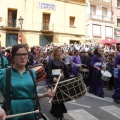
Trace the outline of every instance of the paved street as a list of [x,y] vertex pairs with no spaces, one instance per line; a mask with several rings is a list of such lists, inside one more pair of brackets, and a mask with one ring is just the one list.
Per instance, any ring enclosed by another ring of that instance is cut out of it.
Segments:
[[[93,95],[89,93],[85,93],[87,94],[83,97],[66,103],[65,104],[68,111],[68,113],[64,115],[67,119],[68,120],[120,120],[120,105],[113,102],[112,98],[111,97],[113,93],[114,92],[104,89],[105,94],[105,98],[101,98]],[[58,119],[54,117],[49,113],[51,106],[52,105],[48,103],[49,99],[50,98],[41,98],[40,101],[41,106],[42,110],[42,112],[48,119],[49,120],[58,120]],[[46,87],[44,87],[45,83],[45,81],[40,81],[42,82],[38,83],[38,88],[41,93],[46,91]]]
[[[101,98],[93,95],[89,93],[85,93],[87,94],[83,97],[76,100],[71,101],[66,103],[65,104],[67,108],[68,112],[65,116],[67,119],[68,120],[120,120],[120,105],[115,103],[111,97],[113,93],[113,92],[106,89],[104,89],[105,94],[105,98]],[[44,98],[40,99],[40,100],[42,111],[42,113],[46,115],[48,119],[49,120],[58,120],[58,119],[54,117],[49,113],[51,106],[52,105],[48,103],[49,99],[50,98]],[[45,84],[43,80],[42,82],[38,84],[38,87],[41,92],[45,91],[46,89],[47,88],[43,88],[44,83]]]

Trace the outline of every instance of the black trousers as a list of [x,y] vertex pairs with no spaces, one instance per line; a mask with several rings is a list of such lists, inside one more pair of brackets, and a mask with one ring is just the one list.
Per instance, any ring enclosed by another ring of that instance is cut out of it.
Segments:
[[63,113],[67,113],[67,110],[64,104],[65,103],[60,103],[62,104],[52,104],[51,110],[51,114],[52,112],[56,117],[61,118],[63,117]]

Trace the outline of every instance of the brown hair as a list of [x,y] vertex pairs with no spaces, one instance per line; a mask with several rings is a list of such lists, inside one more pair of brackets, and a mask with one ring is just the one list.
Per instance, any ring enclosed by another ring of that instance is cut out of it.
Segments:
[[18,50],[18,49],[23,48],[25,48],[27,52],[28,52],[28,51],[27,47],[23,44],[17,44],[13,46],[12,49],[11,53],[12,57],[13,58]]
[[[56,58],[56,54],[58,49],[62,49],[59,47],[57,47],[53,49],[52,54],[53,55],[51,55],[54,60]],[[61,54],[61,56],[60,59],[62,56]]]
[[108,58],[110,63],[114,62],[113,61],[113,57],[109,55]]

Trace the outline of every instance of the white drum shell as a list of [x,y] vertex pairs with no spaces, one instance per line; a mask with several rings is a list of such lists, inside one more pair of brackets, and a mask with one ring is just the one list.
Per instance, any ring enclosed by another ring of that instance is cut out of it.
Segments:
[[110,79],[110,77],[112,77],[111,73],[107,71],[102,71],[104,70],[101,71],[102,75],[101,79],[105,81],[109,81]]

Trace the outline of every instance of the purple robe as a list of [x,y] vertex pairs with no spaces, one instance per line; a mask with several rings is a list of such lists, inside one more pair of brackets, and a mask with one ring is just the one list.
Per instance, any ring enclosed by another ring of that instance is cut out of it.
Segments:
[[[116,80],[116,85],[114,93],[112,97],[113,99],[120,100],[120,69],[118,69],[118,80]],[[117,65],[120,65],[120,55],[119,53],[114,62],[114,66],[116,69]]]
[[102,58],[98,57],[99,56],[94,55],[91,60],[90,64],[92,67],[91,77],[90,80],[91,78],[90,82],[91,81],[89,89],[89,92],[94,94],[100,97],[102,97],[104,94],[102,87],[101,78],[101,71],[100,71],[93,67],[94,65],[100,68],[102,68]]
[[[81,61],[80,56],[78,56],[74,55],[73,57],[72,55],[71,62],[74,62],[76,64],[81,64]],[[78,74],[80,67],[78,67],[74,65],[72,65],[72,70],[71,74],[74,75],[78,75]]]

